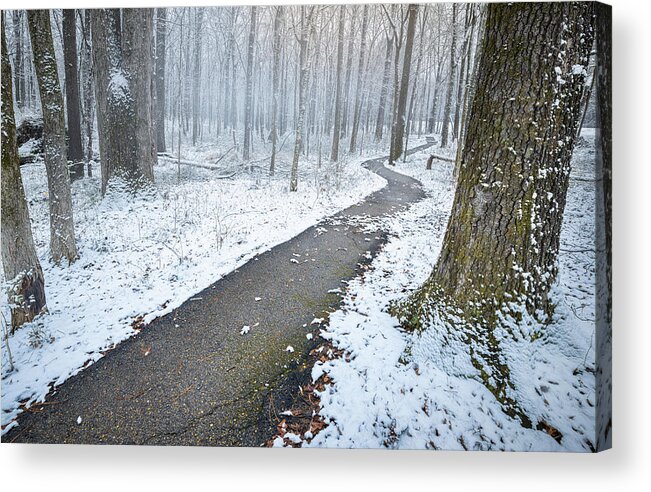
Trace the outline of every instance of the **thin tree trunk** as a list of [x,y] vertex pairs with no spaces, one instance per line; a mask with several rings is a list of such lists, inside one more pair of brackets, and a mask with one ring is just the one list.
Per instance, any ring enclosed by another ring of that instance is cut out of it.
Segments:
[[451,112],[451,108],[456,70],[456,16],[457,4],[453,2],[452,9],[452,22],[451,26],[452,34],[452,39],[450,53],[450,67],[449,72],[445,106],[443,116],[443,123],[440,147],[447,147],[449,136],[449,123]]
[[67,158],[71,162],[70,169],[70,179],[74,181],[84,177],[83,150],[81,135],[81,127],[80,106],[76,31],[76,11],[72,9],[63,9],[63,43],[65,86],[68,144]]
[[284,6],[277,6],[274,19],[273,34],[273,67],[271,125],[271,130],[272,150],[270,164],[270,175],[274,176],[275,170],[276,149],[278,134],[277,129],[278,109],[280,57],[281,43],[280,32],[283,20],[284,10]]
[[356,152],[358,130],[359,124],[362,100],[362,85],[364,69],[366,49],[366,35],[368,23],[368,4],[365,4],[363,9],[362,20],[361,42],[356,87],[355,98],[355,102],[349,149],[350,154]]
[[339,24],[337,50],[336,83],[335,96],[335,106],[334,125],[332,145],[330,160],[334,162],[338,161],[339,153],[339,145],[341,133],[342,91],[342,81],[343,47],[345,16],[345,5],[339,6]]
[[20,10],[14,10],[12,13],[14,44],[14,69],[15,91],[16,104],[21,111],[23,109],[25,102],[25,75],[23,63],[23,12]]
[[167,8],[156,8],[157,16],[156,25],[155,76],[156,98],[156,135],[157,152],[166,152],[165,129],[165,121],[166,87],[165,83],[166,61],[167,17]]
[[92,176],[92,168],[90,163],[93,159],[93,131],[94,109],[93,75],[92,62],[91,39],[91,26],[90,9],[84,9],[83,35],[81,65],[83,97],[83,107],[82,124],[84,129],[85,153],[85,160],[87,167],[87,173],[89,177]]
[[34,62],[38,81],[44,125],[43,132],[45,162],[48,184],[50,223],[50,248],[53,261],[58,264],[64,258],[71,264],[77,257],[70,185],[66,157],[65,128],[63,113],[63,97],[60,86],[51,30],[49,10],[29,10],[27,14]]
[[404,55],[402,75],[395,122],[395,129],[391,154],[389,160],[391,165],[399,158],[403,151],[403,142],[406,120],[406,105],[409,88],[409,83],[411,67],[411,62],[416,21],[418,10],[418,4],[409,4],[409,13]]
[[194,71],[192,83],[192,135],[193,145],[196,145],[199,136],[201,125],[200,98],[201,78],[201,68],[202,62],[201,58],[202,38],[202,25],[204,10],[201,6],[195,10],[196,17],[194,45]]
[[349,103],[353,56],[354,41],[355,37],[356,11],[352,9],[351,16],[351,20],[350,35],[348,41],[344,88],[343,89],[342,115],[341,128],[342,135],[346,135],[348,126]]
[[5,35],[4,15],[2,16],[1,37],[2,76],[1,161],[1,208],[2,218],[1,241],[1,253],[4,276],[9,285],[8,292],[8,301],[11,308],[11,325],[12,331],[24,323],[30,321],[46,307],[44,276],[35,248],[33,240],[28,209],[20,171],[16,139],[16,130],[13,104],[12,75]]
[[299,88],[298,111],[295,134],[295,145],[290,177],[290,192],[298,191],[298,163],[302,146],[302,137],[306,108],[306,88],[308,80],[307,52],[308,48],[308,26],[310,23],[311,15],[315,7],[310,7],[310,14],[306,17],[305,8],[302,4],[301,8],[301,25],[299,59]]
[[385,109],[387,98],[391,64],[391,56],[393,49],[393,38],[389,36],[386,36],[386,52],[385,56],[383,77],[377,116],[375,130],[375,141],[379,143],[382,139],[383,135],[385,116]]
[[250,154],[252,126],[252,98],[253,76],[253,61],[255,44],[256,28],[257,6],[252,6],[250,10],[250,25],[248,41],[247,60],[246,82],[244,128],[243,159],[250,160]]

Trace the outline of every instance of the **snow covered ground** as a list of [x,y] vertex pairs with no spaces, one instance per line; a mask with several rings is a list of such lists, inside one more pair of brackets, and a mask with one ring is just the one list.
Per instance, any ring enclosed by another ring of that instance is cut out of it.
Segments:
[[[300,163],[299,192],[288,192],[290,144],[278,156],[276,177],[269,178],[267,170],[270,147],[259,145],[252,157],[252,164],[242,162],[233,150],[213,170],[181,165],[179,170],[175,162],[161,159],[155,170],[156,189],[136,199],[116,192],[100,197],[99,166],[94,166],[92,176],[73,183],[73,207],[79,258],[72,266],[55,266],[49,259],[49,231],[46,175],[43,163],[26,164],[22,168],[35,242],[45,276],[48,314],[19,329],[8,340],[11,357],[3,340],[2,373],[2,418],[3,434],[10,428],[22,402],[28,405],[44,398],[52,386],[59,384],[102,356],[103,352],[137,332],[131,323],[142,314],[147,322],[170,311],[253,256],[293,237],[321,219],[357,202],[387,183],[381,178],[358,165],[368,157],[350,158],[337,166],[338,171],[324,159],[320,170],[314,155]],[[223,142],[182,149],[182,159],[214,164],[232,144],[225,137]],[[10,320],[6,297],[1,295],[1,314]]]
[[[471,364],[467,346],[441,325],[430,325],[420,336],[399,330],[397,320],[387,313],[389,303],[404,297],[423,282],[432,270],[440,250],[453,198],[452,164],[435,161],[432,172],[424,169],[428,151],[411,156],[406,164],[398,163],[397,170],[420,180],[429,194],[427,198],[384,224],[394,236],[375,259],[370,270],[350,284],[342,309],[332,314],[322,335],[345,353],[344,357],[317,363],[312,374],[315,381],[325,372],[335,382],[321,393],[321,415],[329,425],[319,433],[302,443],[307,446],[357,448],[409,448],[487,450],[591,451],[593,445],[595,388],[594,371],[594,234],[594,133],[586,129],[582,136],[588,140],[576,148],[561,241],[560,270],[554,293],[557,306],[554,322],[542,329],[543,335],[533,341],[525,332],[502,338],[501,349],[511,371],[515,399],[534,424],[534,429],[524,428],[519,421],[506,415],[492,394],[482,383],[477,370]],[[539,421],[561,433],[560,443],[544,430],[535,430]],[[283,439],[277,438],[274,445],[283,445]],[[296,435],[289,439],[296,445]]]

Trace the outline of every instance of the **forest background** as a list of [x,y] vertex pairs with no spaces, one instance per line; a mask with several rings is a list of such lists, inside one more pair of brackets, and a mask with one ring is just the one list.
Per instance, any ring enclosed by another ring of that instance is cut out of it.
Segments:
[[[70,490],[92,487],[102,490],[124,486],[128,489],[145,486],[164,490],[201,485],[229,485],[241,488],[254,481],[269,490],[303,486],[318,478],[324,486],[375,486],[378,490],[421,486],[452,487],[464,489],[509,490],[525,486],[531,490],[545,490],[560,485],[565,489],[591,486],[592,490],[612,490],[616,487],[640,491],[648,474],[644,466],[649,460],[649,428],[646,424],[650,399],[647,391],[646,364],[649,339],[647,304],[649,296],[648,215],[651,210],[647,188],[650,178],[648,166],[643,166],[648,151],[649,69],[645,62],[651,42],[648,24],[650,9],[640,0],[612,0],[614,20],[613,45],[614,105],[614,266],[614,417],[617,427],[613,450],[600,456],[550,454],[436,453],[363,451],[345,452],[314,450],[286,455],[288,451],[268,453],[244,449],[122,448],[67,446],[0,446],[4,486],[38,483],[54,490],[65,487]],[[217,2],[141,1],[134,3],[115,1],[93,3],[93,7],[136,7],[217,5]],[[88,2],[73,1],[51,2],[28,0],[20,3],[20,8],[88,8]],[[246,5],[252,3],[230,0],[229,4]],[[261,5],[278,4],[272,1],[256,1]]]

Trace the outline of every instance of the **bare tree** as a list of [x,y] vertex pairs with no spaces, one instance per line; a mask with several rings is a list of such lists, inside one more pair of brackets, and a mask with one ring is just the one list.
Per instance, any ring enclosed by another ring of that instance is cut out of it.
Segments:
[[253,62],[255,43],[257,12],[257,7],[253,5],[250,9],[250,25],[248,42],[247,59],[245,108],[243,156],[243,160],[249,160],[250,156],[252,126],[252,95],[253,73]]
[[200,121],[201,117],[200,108],[200,96],[201,68],[202,62],[201,58],[202,38],[202,24],[204,12],[204,8],[200,7],[196,9],[194,58],[194,72],[192,84],[192,100],[193,120],[192,135],[193,145],[196,145],[200,130]]
[[290,191],[297,191],[298,187],[298,163],[303,141],[303,130],[306,108],[306,89],[309,70],[307,62],[308,54],[308,36],[309,28],[315,8],[314,6],[309,7],[309,12],[306,13],[306,7],[301,4],[300,11],[299,58],[299,79],[298,102],[298,111],[295,134],[295,144],[290,176]]
[[365,4],[363,9],[362,20],[361,40],[359,61],[356,85],[354,113],[349,148],[349,152],[352,153],[356,151],[358,130],[359,126],[362,98],[362,85],[366,51],[366,36],[368,24],[368,19],[369,5]]
[[381,90],[375,129],[375,141],[378,142],[382,141],[384,127],[385,115],[385,109],[387,98],[391,64],[391,57],[393,49],[393,38],[387,34],[386,39],[386,49]]
[[274,17],[273,36],[273,65],[272,88],[272,101],[271,124],[272,153],[270,160],[270,175],[274,176],[275,170],[276,151],[278,134],[277,128],[278,110],[279,84],[280,56],[281,48],[281,40],[280,33],[283,20],[284,10],[284,6],[278,6]]
[[450,55],[449,70],[447,88],[446,99],[443,116],[443,122],[440,147],[447,147],[448,143],[451,109],[453,94],[457,60],[456,55],[456,17],[457,5],[455,2],[452,6],[452,18],[451,23],[452,39],[450,51]]
[[1,146],[1,206],[2,218],[1,241],[2,264],[5,278],[10,284],[8,290],[12,330],[31,320],[45,308],[46,304],[44,278],[42,269],[34,246],[28,209],[20,171],[16,139],[16,130],[13,105],[12,75],[5,35],[4,16],[1,16],[2,95]]
[[94,109],[95,104],[93,86],[93,73],[92,60],[91,37],[90,25],[91,23],[89,8],[84,10],[81,65],[81,69],[83,100],[82,124],[84,131],[85,153],[85,159],[87,166],[88,176],[92,176],[92,168],[90,163],[93,159],[93,131]]
[[418,7],[417,3],[408,5],[408,20],[401,82],[391,142],[391,147],[389,159],[389,164],[394,164],[394,161],[399,158],[403,151],[403,141],[406,122],[406,105],[409,88],[409,83],[413,45]]
[[335,106],[334,125],[332,145],[330,160],[336,162],[339,157],[339,145],[341,134],[342,88],[342,81],[343,49],[345,14],[345,5],[339,6],[339,24],[337,50],[336,81],[335,98]]
[[62,259],[73,262],[77,257],[70,185],[66,157],[65,126],[63,114],[64,107],[62,94],[58,76],[56,59],[52,37],[49,10],[29,10],[27,14],[34,62],[36,70],[44,124],[43,131],[45,165],[47,172],[50,220],[50,247],[52,258],[55,263],[60,263]]
[[165,110],[166,100],[165,96],[166,92],[165,78],[166,64],[167,26],[167,8],[157,8],[156,31],[156,49],[155,54],[156,58],[155,67],[156,105],[156,134],[157,152],[165,152],[166,148],[165,133]]
[[83,152],[81,133],[80,100],[79,91],[77,49],[76,22],[76,11],[72,9],[63,9],[63,45],[64,63],[66,107],[68,135],[68,150],[67,157],[70,162],[70,177],[73,181],[84,177]]
[[151,41],[153,32],[152,13],[150,9],[124,9],[122,16],[124,24],[124,33],[119,26],[120,13],[110,9],[96,9],[91,12],[94,64],[96,71],[96,92],[98,108],[98,128],[102,169],[102,193],[106,192],[110,179],[119,178],[133,191],[153,182],[153,165],[156,159],[151,110],[151,87],[152,65]]

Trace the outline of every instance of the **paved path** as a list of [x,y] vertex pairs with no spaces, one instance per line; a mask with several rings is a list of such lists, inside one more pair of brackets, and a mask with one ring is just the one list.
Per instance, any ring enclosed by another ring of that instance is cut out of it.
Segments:
[[[422,198],[424,193],[417,181],[386,169],[380,157],[365,163],[367,167],[388,180],[388,185],[359,204],[351,207],[258,256],[200,293],[169,314],[154,321],[139,334],[123,342],[101,359],[60,386],[48,397],[47,404],[19,417],[19,425],[4,436],[3,442],[82,443],[181,445],[258,446],[273,435],[276,422],[274,412],[287,408],[298,384],[297,376],[304,367],[307,353],[316,342],[307,340],[306,333],[318,334],[318,326],[309,323],[338,305],[340,296],[329,292],[355,276],[360,263],[368,260],[386,239],[381,235],[364,233],[355,223],[355,216],[378,217],[393,213]],[[250,332],[242,337],[239,330],[245,325],[251,326]],[[294,348],[293,354],[284,350],[289,346]],[[428,147],[424,145],[410,152]]]

